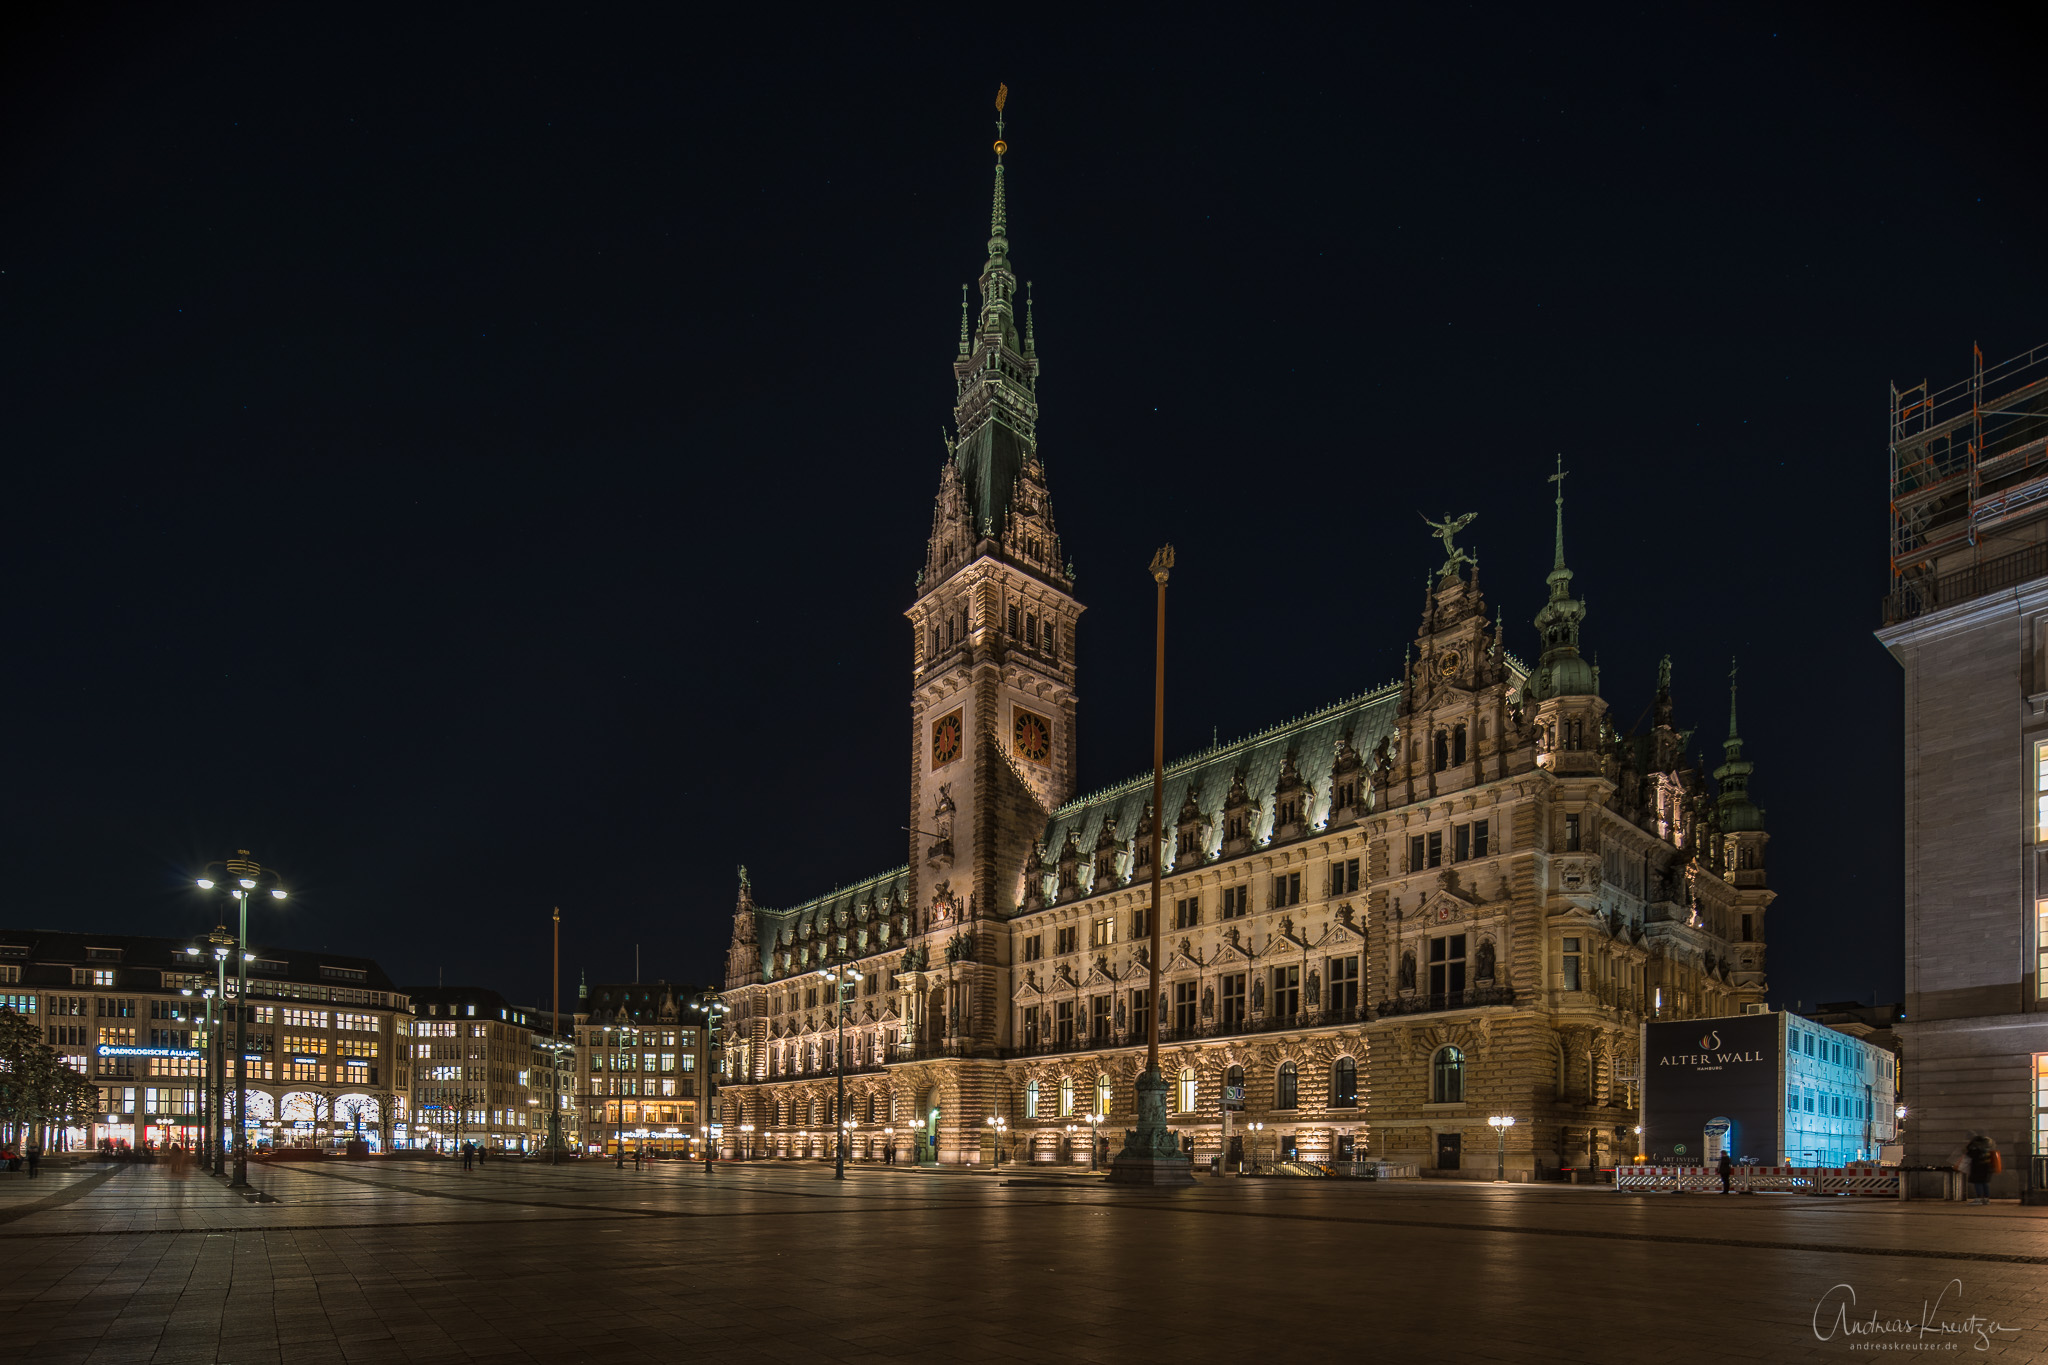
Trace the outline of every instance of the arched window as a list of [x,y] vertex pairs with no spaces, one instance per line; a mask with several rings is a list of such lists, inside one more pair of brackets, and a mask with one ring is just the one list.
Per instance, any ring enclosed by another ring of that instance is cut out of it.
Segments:
[[1298,1071],[1294,1062],[1288,1061],[1281,1064],[1276,1073],[1274,1108],[1284,1110],[1291,1110],[1298,1107]]
[[1177,1091],[1177,1112],[1190,1114],[1196,1111],[1198,1097],[1198,1085],[1195,1070],[1191,1067],[1183,1067],[1179,1073]]
[[1070,1115],[1073,1111],[1074,1093],[1074,1084],[1071,1077],[1066,1077],[1061,1079],[1059,1114],[1063,1117]]
[[1112,1089],[1109,1077],[1104,1074],[1098,1076],[1095,1091],[1095,1112],[1107,1116],[1111,1110]]
[[1357,1104],[1357,1069],[1355,1060],[1347,1055],[1336,1059],[1332,1068],[1330,1105],[1339,1108],[1355,1108]]
[[1226,1089],[1223,1101],[1230,1104],[1233,1092],[1236,1097],[1235,1103],[1241,1107],[1243,1103],[1243,1089],[1245,1082],[1243,1066],[1233,1065],[1227,1069],[1223,1082]]
[[1037,1080],[1032,1080],[1027,1083],[1025,1090],[1025,1119],[1034,1119],[1038,1118],[1039,1084]]
[[1432,1102],[1440,1104],[1462,1103],[1464,1099],[1463,1054],[1457,1047],[1445,1046],[1435,1054],[1432,1069]]

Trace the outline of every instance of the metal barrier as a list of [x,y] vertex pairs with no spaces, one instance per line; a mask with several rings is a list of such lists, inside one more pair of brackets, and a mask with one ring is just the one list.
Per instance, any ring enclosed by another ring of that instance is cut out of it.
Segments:
[[[1894,1169],[1868,1165],[1852,1165],[1838,1168],[1783,1166],[1736,1166],[1730,1174],[1730,1189],[1748,1192],[1776,1192],[1815,1195],[1861,1195],[1900,1198],[1899,1173]],[[1687,1193],[1720,1193],[1720,1173],[1710,1166],[1619,1166],[1614,1170],[1616,1191]]]

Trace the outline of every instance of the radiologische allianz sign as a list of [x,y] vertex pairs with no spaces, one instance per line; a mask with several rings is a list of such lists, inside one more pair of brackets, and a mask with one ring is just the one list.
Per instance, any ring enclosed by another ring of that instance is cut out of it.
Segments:
[[201,1050],[165,1047],[99,1044],[97,1048],[97,1055],[104,1057],[132,1057],[195,1060],[202,1056]]

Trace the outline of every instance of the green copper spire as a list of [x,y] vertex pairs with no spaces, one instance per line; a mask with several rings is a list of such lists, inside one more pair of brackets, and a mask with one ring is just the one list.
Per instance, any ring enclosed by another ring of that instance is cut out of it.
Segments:
[[1729,735],[1723,746],[1726,760],[1713,773],[1720,789],[1717,801],[1720,828],[1724,832],[1757,831],[1763,829],[1763,811],[1754,804],[1746,790],[1754,765],[1743,758],[1743,743],[1737,729],[1737,690],[1735,661],[1731,659]]
[[1555,549],[1553,569],[1547,577],[1550,598],[1535,619],[1544,647],[1525,694],[1537,702],[1555,696],[1598,694],[1598,674],[1579,654],[1579,626],[1585,614],[1585,605],[1571,595],[1572,574],[1564,560],[1562,522],[1562,482],[1569,472],[1562,469],[1560,454],[1555,473],[1546,480],[1555,484]]

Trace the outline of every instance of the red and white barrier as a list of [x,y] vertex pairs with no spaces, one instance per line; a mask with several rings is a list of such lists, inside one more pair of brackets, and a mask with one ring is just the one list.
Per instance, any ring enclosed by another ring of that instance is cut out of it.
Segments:
[[[1731,1173],[1730,1187],[1737,1190],[1825,1195],[1836,1194],[1899,1198],[1899,1172],[1872,1164],[1854,1164],[1835,1168],[1787,1166],[1736,1166]],[[1722,1185],[1718,1171],[1711,1167],[1687,1166],[1620,1166],[1615,1169],[1615,1189],[1640,1192],[1719,1193]]]

